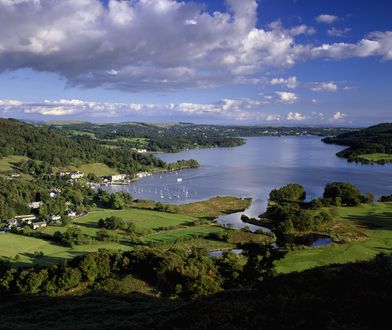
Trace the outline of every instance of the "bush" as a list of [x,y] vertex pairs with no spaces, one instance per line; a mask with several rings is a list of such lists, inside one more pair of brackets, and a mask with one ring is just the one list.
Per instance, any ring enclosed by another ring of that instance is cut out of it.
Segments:
[[359,191],[355,186],[350,183],[334,182],[335,183],[330,183],[326,185],[323,196],[324,198],[332,200],[333,205],[339,206],[339,201],[343,205],[352,206],[356,206],[360,204],[361,200],[361,195]]
[[123,229],[125,228],[125,224],[123,220],[121,218],[114,216],[112,216],[105,219],[101,219],[98,221],[98,225],[100,228],[113,229],[111,230]]
[[270,201],[280,202],[285,201],[304,201],[306,198],[306,193],[303,186],[298,184],[289,184],[279,189],[276,189],[272,190],[269,196]]

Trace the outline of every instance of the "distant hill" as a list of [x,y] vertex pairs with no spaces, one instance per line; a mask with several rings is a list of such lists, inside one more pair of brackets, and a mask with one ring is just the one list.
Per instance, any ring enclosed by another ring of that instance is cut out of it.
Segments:
[[217,125],[195,124],[183,122],[161,123],[154,123],[132,122],[103,124],[83,123],[67,123],[61,122],[62,125],[49,123],[67,132],[70,136],[75,135],[88,135],[104,144],[115,146],[124,146],[152,151],[176,152],[188,149],[196,148],[217,147],[231,147],[238,146],[246,142],[242,137],[261,136],[299,136],[303,135],[324,136],[337,135],[345,132],[352,131],[352,129],[346,128],[306,127],[278,127],[256,126]]
[[68,137],[66,133],[54,127],[40,126],[36,126],[12,119],[0,119],[0,158],[13,155],[20,156],[24,156],[32,159],[46,162],[53,166],[60,167],[92,163],[103,163],[112,168],[116,168],[125,173],[132,174],[150,167],[163,167],[164,163],[160,160],[152,155],[148,154],[140,154],[127,148],[118,148],[114,149],[106,148],[96,141],[86,136],[76,136],[72,138]]
[[346,158],[350,161],[356,161],[366,163],[380,163],[380,164],[392,161],[392,123],[383,123],[371,127],[356,131],[341,134],[334,137],[329,137],[322,140],[326,143],[336,144],[350,147],[336,154],[340,157]]

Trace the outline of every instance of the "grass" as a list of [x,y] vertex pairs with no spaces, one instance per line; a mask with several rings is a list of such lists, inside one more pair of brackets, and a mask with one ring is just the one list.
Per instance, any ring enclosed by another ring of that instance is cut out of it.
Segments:
[[[250,201],[229,197],[224,197],[191,204],[196,206],[198,211],[191,211],[192,207],[182,206],[183,212],[176,214],[143,209],[137,209],[133,208],[121,210],[96,209],[84,216],[74,220],[73,225],[78,226],[84,234],[94,238],[98,229],[98,219],[114,216],[118,216],[126,222],[131,221],[136,224],[136,230],[142,233],[141,239],[146,243],[163,244],[162,248],[179,244],[185,248],[189,248],[193,245],[211,250],[232,248],[233,244],[215,241],[201,238],[210,233],[224,231],[225,229],[212,223],[194,225],[195,221],[217,215],[233,212],[248,205]],[[55,244],[46,240],[8,233],[0,234],[0,257],[11,258],[14,263],[19,265],[36,263],[41,264],[54,264],[63,259],[68,259],[84,253],[95,251],[101,248],[116,250],[128,250],[133,247],[125,239],[120,239],[120,243],[100,243],[81,245],[71,248]],[[52,235],[57,231],[63,232],[68,228],[61,225],[53,225],[41,230],[47,234]],[[34,258],[34,252],[43,251],[44,257]],[[118,234],[123,238],[129,235],[119,229]],[[15,260],[17,254],[19,259]]]
[[242,211],[251,206],[251,199],[249,198],[242,199],[234,197],[227,196],[223,197],[218,196],[205,201],[198,202],[180,205],[179,206],[182,213],[201,218],[210,219],[216,218],[223,215]]
[[98,176],[107,176],[117,174],[119,173],[117,169],[111,168],[105,164],[101,163],[93,163],[91,164],[84,164],[77,167],[73,166],[68,167],[71,170],[76,170],[84,172],[86,175],[90,173],[92,173]]
[[148,144],[149,139],[145,138],[128,138],[123,137],[119,138],[111,140],[112,141],[125,142],[136,143],[140,146],[144,146]]
[[4,157],[0,159],[0,172],[15,172],[15,164],[19,162],[24,160],[28,160],[30,158],[23,156],[7,156],[9,157]]
[[333,245],[317,249],[309,249],[291,252],[282,260],[277,263],[278,271],[285,273],[293,271],[300,271],[310,268],[335,263],[344,263],[369,259],[380,253],[392,253],[392,203],[377,203],[375,204],[366,204],[356,207],[341,207],[337,208],[338,214],[338,223],[354,225],[367,237],[367,239],[343,244]]
[[213,233],[225,231],[225,229],[217,225],[202,225],[193,227],[183,228],[160,232],[144,236],[143,238],[146,243],[161,243],[175,241],[181,239],[186,239],[205,236],[211,233]]
[[370,154],[367,154],[359,155],[358,158],[369,162],[377,162],[384,161],[388,162],[392,161],[392,156],[391,154],[379,153],[374,153]]
[[80,131],[76,130],[70,130],[69,133],[75,136],[88,136],[94,139],[95,139],[95,134],[91,132]]
[[[108,243],[84,245],[77,246],[71,250],[71,248],[55,244],[46,240],[9,233],[0,234],[0,257],[7,258],[11,258],[13,263],[17,265],[28,265],[33,264],[50,265],[58,262],[64,259],[68,259],[89,252],[96,251],[101,248],[119,250],[117,249],[128,250],[132,247],[125,245],[120,245],[117,243]],[[41,251],[44,253],[44,257],[35,258],[33,253]],[[18,255],[18,259],[14,259]]]

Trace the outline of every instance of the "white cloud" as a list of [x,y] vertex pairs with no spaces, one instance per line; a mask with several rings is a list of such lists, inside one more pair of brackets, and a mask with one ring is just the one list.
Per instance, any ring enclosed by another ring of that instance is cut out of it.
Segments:
[[303,56],[309,56],[313,58],[322,58],[341,59],[355,57],[363,58],[373,56],[380,56],[385,60],[392,60],[392,31],[388,31],[384,32],[375,32],[371,33],[365,38],[360,41],[356,44],[344,43],[324,44],[320,46],[305,50],[309,53]]
[[345,37],[348,32],[352,31],[352,29],[350,28],[338,29],[334,27],[333,27],[327,31],[327,33],[329,36],[344,37]]
[[310,88],[312,91],[319,92],[323,91],[334,92],[338,90],[338,87],[336,83],[334,82],[314,82],[316,83],[312,83]]
[[287,88],[294,89],[299,85],[299,82],[295,76],[291,76],[293,77],[288,77],[287,79],[283,78],[273,78],[270,82],[271,85],[283,85],[287,87]]
[[[340,112],[327,116],[320,112],[303,113],[291,111],[286,114],[267,111],[265,107],[268,103],[263,99],[224,99],[211,103],[196,103],[188,102],[163,104],[153,103],[118,103],[87,101],[76,99],[44,100],[40,102],[34,102],[14,100],[0,100],[0,116],[23,118],[41,118],[45,120],[56,118],[75,119],[90,121],[115,121],[120,122],[133,120],[138,121],[156,121],[158,117],[160,121],[173,121],[173,118],[201,122],[219,121],[240,121],[252,124],[277,122],[281,123],[299,121],[310,123],[337,122],[343,122],[346,117],[344,113]],[[290,98],[283,103],[291,103]]]
[[341,112],[337,112],[330,118],[330,122],[335,122],[343,120],[347,117],[347,115]]
[[296,101],[297,101],[298,97],[295,93],[289,92],[275,92],[278,96],[281,102],[284,103],[292,104],[293,103]]
[[322,14],[318,16],[314,19],[319,23],[330,24],[331,24],[339,20],[339,17],[334,15],[324,14]]
[[[311,36],[315,32],[314,28],[304,25],[286,28],[277,20],[264,29],[257,27],[257,0],[226,0],[229,10],[211,13],[198,3],[169,0],[135,0],[129,1],[109,0],[106,7],[98,0],[75,1],[71,0],[53,1],[24,0],[12,1],[0,0],[0,72],[25,68],[56,73],[66,78],[68,85],[90,88],[97,87],[130,91],[174,90],[188,88],[207,88],[228,83],[256,83],[261,80],[253,78],[272,68],[284,68],[294,66],[297,62],[318,58],[342,59],[352,57],[380,56],[385,60],[392,60],[392,31],[371,33],[357,43],[341,43],[317,45],[300,43],[296,38],[301,35]],[[321,15],[323,21],[328,21],[328,15]]]
[[307,119],[307,117],[300,113],[296,112],[295,113],[293,112],[289,112],[286,117],[286,120],[291,121],[303,121]]

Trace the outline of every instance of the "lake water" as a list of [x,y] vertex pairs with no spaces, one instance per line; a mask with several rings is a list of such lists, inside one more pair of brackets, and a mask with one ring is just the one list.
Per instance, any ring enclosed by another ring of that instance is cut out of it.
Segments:
[[[217,148],[190,150],[178,153],[158,153],[158,157],[167,162],[173,162],[183,159],[196,159],[202,165],[197,169],[190,169],[171,173],[157,174],[147,177],[125,186],[112,186],[105,188],[111,191],[126,190],[136,199],[149,199],[176,204],[206,199],[211,197],[228,195],[253,198],[253,205],[244,213],[250,217],[258,216],[265,208],[269,193],[272,189],[280,187],[289,183],[298,183],[304,186],[309,198],[321,196],[326,183],[335,181],[350,182],[357,186],[363,193],[372,192],[377,196],[382,195],[388,195],[392,193],[392,165],[365,165],[349,163],[344,159],[338,158],[335,154],[344,148],[340,146],[324,144],[319,137],[253,137],[247,139],[247,143],[243,146],[232,148]],[[245,226],[239,218],[241,213],[220,218],[219,223],[229,223],[239,228]]]

